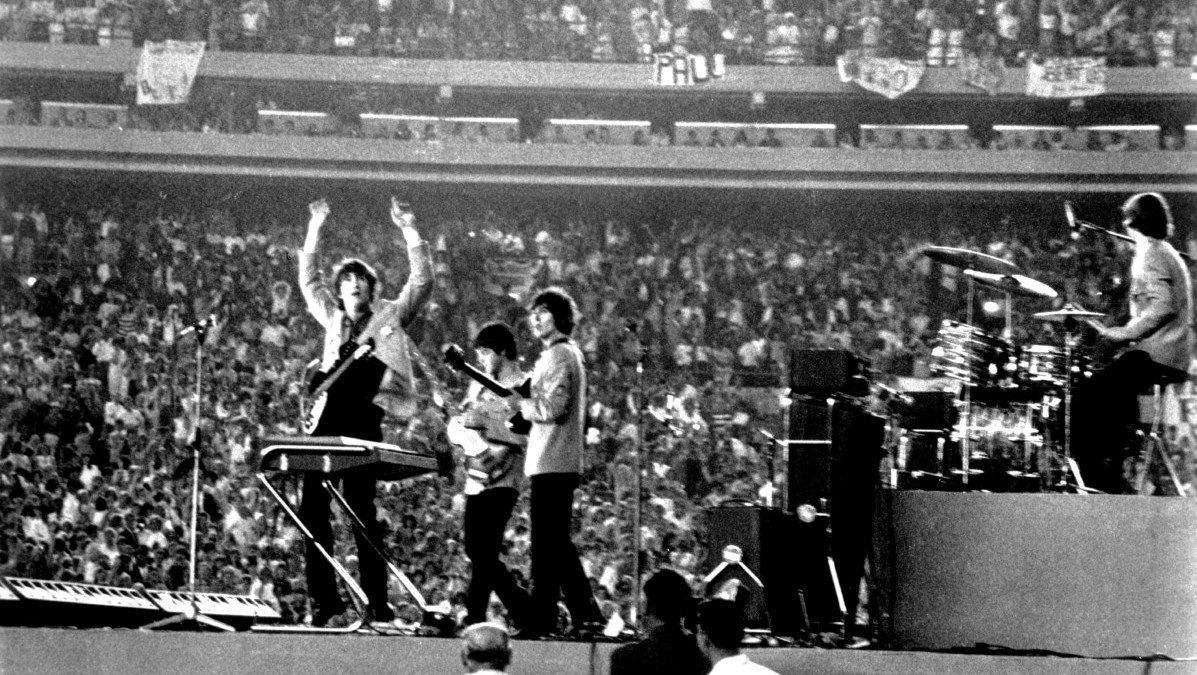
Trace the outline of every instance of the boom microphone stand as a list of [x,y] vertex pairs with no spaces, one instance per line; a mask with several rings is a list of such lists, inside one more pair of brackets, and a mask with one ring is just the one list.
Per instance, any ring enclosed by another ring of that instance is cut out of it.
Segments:
[[197,539],[201,446],[202,375],[203,349],[207,329],[215,323],[215,316],[213,315],[184,330],[179,334],[179,338],[193,332],[196,336],[195,418],[195,422],[192,460],[190,561],[189,568],[189,603],[182,613],[143,626],[141,630],[152,630],[169,626],[190,622],[228,632],[236,631],[233,627],[217,619],[204,615],[199,611],[196,592]]

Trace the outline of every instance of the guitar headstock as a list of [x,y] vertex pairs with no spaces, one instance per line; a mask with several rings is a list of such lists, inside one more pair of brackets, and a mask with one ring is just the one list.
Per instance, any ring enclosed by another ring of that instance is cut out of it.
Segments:
[[451,368],[455,370],[461,371],[465,364],[465,357],[464,350],[459,346],[455,344],[451,344],[445,348],[443,358],[445,363]]

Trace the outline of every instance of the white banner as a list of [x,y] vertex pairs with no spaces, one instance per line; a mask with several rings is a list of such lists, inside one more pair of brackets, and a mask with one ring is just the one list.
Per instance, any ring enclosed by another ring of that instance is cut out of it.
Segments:
[[500,294],[515,293],[523,295],[530,291],[534,282],[534,277],[541,264],[539,260],[519,258],[488,259],[485,263],[487,274],[495,283],[495,288]]
[[918,61],[906,61],[895,58],[862,57],[852,52],[837,57],[837,68],[842,82],[854,82],[865,89],[882,95],[890,99],[894,99],[916,88],[920,82],[926,68],[925,63]]
[[968,85],[982,89],[992,96],[999,93],[1004,79],[1004,66],[1000,57],[984,57],[971,53],[965,53],[960,61],[959,68],[964,82]]
[[1079,98],[1098,95],[1106,93],[1107,67],[1104,58],[1077,57],[1075,58],[1049,58],[1038,64],[1033,60],[1028,62],[1026,95],[1053,98]]
[[137,105],[183,104],[187,101],[206,47],[206,42],[189,42],[169,40],[163,42],[145,42],[137,68]]
[[653,77],[655,84],[668,86],[701,84],[714,79],[722,79],[725,75],[725,59],[723,54],[715,54],[710,60],[703,54],[686,54],[660,53],[653,55],[654,70]]

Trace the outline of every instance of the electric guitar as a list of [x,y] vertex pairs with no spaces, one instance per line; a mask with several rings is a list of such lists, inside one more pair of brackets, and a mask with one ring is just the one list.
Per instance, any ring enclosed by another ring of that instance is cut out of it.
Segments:
[[[462,448],[465,453],[467,474],[487,486],[507,473],[517,456],[510,438],[511,434],[522,436],[530,432],[531,424],[518,413],[508,417],[506,406],[497,402],[491,405],[481,404],[473,412],[485,421],[482,429],[466,428],[462,415],[457,415],[448,426],[447,432],[450,442]],[[451,368],[465,374],[496,395],[507,399],[517,393],[527,395],[528,381],[514,389],[503,386],[465,361],[463,349],[456,345],[451,345],[445,349],[444,360]]]
[[367,356],[373,351],[374,345],[372,339],[359,346],[352,342],[345,343],[340,349],[340,358],[333,366],[326,371],[322,370],[314,374],[309,384],[309,393],[312,399],[311,407],[305,416],[302,427],[305,434],[311,435],[320,424],[328,402],[328,392],[350,365]]

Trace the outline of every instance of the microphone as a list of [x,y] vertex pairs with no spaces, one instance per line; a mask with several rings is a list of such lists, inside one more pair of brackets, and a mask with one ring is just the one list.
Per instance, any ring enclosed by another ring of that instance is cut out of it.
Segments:
[[1071,230],[1071,238],[1075,240],[1079,239],[1081,235],[1081,226],[1076,217],[1074,208],[1071,202],[1065,200],[1064,205],[1065,213],[1067,221]]
[[216,318],[215,314],[210,314],[209,316],[199,322],[186,327],[179,333],[179,337],[183,337],[192,333],[205,331],[216,323]]

